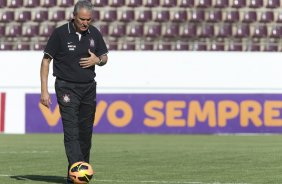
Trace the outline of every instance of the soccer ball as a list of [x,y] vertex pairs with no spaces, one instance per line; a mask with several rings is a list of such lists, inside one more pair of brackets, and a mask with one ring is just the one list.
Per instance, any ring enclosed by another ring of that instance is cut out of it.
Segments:
[[93,176],[94,172],[90,164],[89,164],[85,162],[75,162],[71,167],[69,171],[69,176],[75,184],[86,184],[90,181]]

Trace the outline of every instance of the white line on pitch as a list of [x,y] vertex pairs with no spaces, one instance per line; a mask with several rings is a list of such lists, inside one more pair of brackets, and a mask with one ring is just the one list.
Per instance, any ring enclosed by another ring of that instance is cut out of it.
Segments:
[[4,151],[0,152],[0,154],[37,154],[40,153],[38,154],[44,153],[42,154],[49,153],[51,152],[49,151],[38,151],[35,150],[31,151],[18,151],[20,152],[14,151]]
[[189,182],[185,181],[187,182],[183,181],[131,181],[115,180],[99,180],[95,179],[94,181],[104,182],[113,183],[152,183],[167,184],[205,184],[201,182]]
[[11,177],[13,175],[10,175],[0,174],[0,177]]
[[[100,180],[94,179],[94,181],[109,183],[150,183],[167,184],[251,184],[249,183],[235,183],[229,182],[225,183],[217,182],[208,183],[204,182],[196,182],[190,181],[192,182],[186,181],[132,181],[116,180]],[[0,177],[10,177],[14,175],[0,174]],[[52,178],[51,176],[50,178]]]
[[167,184],[250,184],[248,183],[232,183],[228,182],[228,183],[215,182],[211,183],[201,182],[196,182],[190,181],[192,182],[186,181],[131,181],[115,180],[99,180],[95,179],[94,181],[104,182],[111,183],[150,183]]

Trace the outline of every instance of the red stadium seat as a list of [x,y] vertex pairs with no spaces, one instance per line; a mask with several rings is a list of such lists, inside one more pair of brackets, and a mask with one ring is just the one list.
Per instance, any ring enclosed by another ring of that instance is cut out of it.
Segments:
[[220,10],[213,10],[208,12],[208,17],[206,21],[209,22],[218,22],[222,21],[222,11]]
[[117,13],[115,9],[108,9],[110,10],[105,10],[99,13],[103,13],[102,14],[101,20],[107,22],[112,22],[117,20]]
[[6,30],[5,36],[6,35],[8,37],[14,37],[21,36],[22,32],[22,28],[20,24],[12,24],[14,23],[7,25]]
[[199,36],[200,37],[207,38],[215,36],[214,35],[214,26],[211,24],[204,24],[200,27]]
[[108,36],[109,34],[109,27],[107,23],[105,24],[104,22],[103,24],[99,24],[97,27],[103,36]]
[[210,0],[197,0],[196,3],[197,1],[196,7],[203,8],[208,8],[212,6],[212,1]]
[[190,24],[185,24],[180,26],[180,33],[179,35],[184,38],[192,38],[197,36],[197,28],[195,24],[192,24],[188,23]]
[[110,50],[118,50],[118,46],[117,42],[110,42],[107,44],[107,48]]
[[22,30],[22,36],[27,37],[35,37],[39,35],[39,25],[35,23],[36,24],[25,23],[24,25],[23,23]]
[[224,24],[218,24],[218,30],[216,34],[216,37],[221,38],[227,38],[232,36],[233,35],[232,32],[232,24],[226,23]]
[[256,22],[257,20],[257,12],[255,11],[246,11],[248,12],[244,12],[242,21],[248,23]]
[[[105,40],[110,40],[106,45],[115,50],[166,50],[233,51],[282,51],[281,41],[282,35],[282,15],[281,6],[282,0],[90,0],[95,8],[91,23],[99,29]],[[73,6],[77,0],[0,0],[0,35],[3,35],[1,43],[11,42],[12,45],[11,50],[23,50],[27,49],[42,50],[45,43],[55,28],[65,22],[72,18]],[[38,40],[42,41],[36,48],[34,44]],[[10,46],[4,46],[2,48],[10,48]]]
[[174,50],[182,51],[183,50],[187,50],[185,51],[189,50],[189,44],[186,42],[176,42],[174,46]]
[[134,20],[135,19],[134,15],[135,17],[134,11],[130,9],[130,10],[127,9],[125,10],[120,11],[118,15],[119,15],[119,16],[118,20],[122,22],[129,22]]
[[3,24],[0,24],[0,35],[5,35],[5,27],[7,27]]
[[280,49],[278,49],[278,44],[274,42],[267,42],[264,46],[264,47],[263,51],[270,52],[276,52]]
[[32,16],[31,17],[31,12],[26,10],[22,11],[20,11],[18,12],[16,17],[15,20],[19,22],[25,22],[30,21]]
[[[100,19],[100,11],[96,10],[97,11],[93,11],[92,16],[92,21],[99,21]],[[73,16],[69,17],[71,18]],[[70,20],[72,19],[68,19]],[[71,12],[72,12],[72,11],[71,10]]]
[[186,8],[190,8],[194,7],[194,0],[179,0],[178,3],[179,1],[178,6],[181,7]]
[[93,1],[92,1],[94,5],[94,7],[103,7],[108,5],[108,0],[95,0]]
[[141,42],[143,43],[138,43],[136,46],[136,48],[139,48],[139,50],[146,50],[144,51],[150,50],[148,51],[154,50],[154,47],[152,42]]
[[143,2],[145,7],[156,7],[160,5],[160,1],[158,0],[144,0]]
[[171,14],[171,21],[174,22],[184,22],[188,20],[187,11],[185,10],[180,10],[178,11],[172,11]]
[[41,25],[40,23],[39,31],[39,35],[45,37],[49,37],[55,28],[55,25],[52,23],[42,23]]
[[111,26],[110,24],[109,31],[109,35],[115,37],[121,37],[126,35],[126,28],[124,24],[112,24]]
[[203,42],[199,41],[200,42],[196,41],[194,42],[193,42],[192,46],[192,50],[195,51],[207,51],[208,49],[207,44]]
[[12,1],[8,1],[7,6],[7,7],[12,8],[16,8],[23,7],[23,0],[10,0]]
[[245,47],[244,51],[261,51],[260,44],[259,42],[254,42],[252,41],[250,42],[246,44],[245,43]]
[[161,36],[161,25],[159,24],[146,24],[144,28],[144,35],[147,37],[157,37]]
[[158,11],[154,11],[153,14],[153,20],[157,22],[166,22],[170,20],[170,14],[168,10],[160,10]]
[[223,42],[213,42],[213,44],[212,42],[209,50],[214,51],[224,51],[225,50],[225,46]]
[[162,1],[161,2],[161,6],[164,7],[176,7],[177,5],[177,0],[164,0]]
[[233,23],[241,21],[240,20],[240,16],[239,11],[235,11],[231,10],[231,11],[226,12],[226,15],[224,19],[227,23],[228,22]]
[[39,7],[40,5],[40,0],[27,0],[24,2],[24,6],[30,8]]
[[62,7],[72,7],[74,4],[74,0],[58,0],[57,5],[57,6]]
[[[65,20],[68,21],[72,20],[73,18],[73,8],[65,8]],[[94,11],[92,16],[92,20],[94,20],[95,17],[96,19],[97,13],[98,12],[98,16],[99,14],[99,12],[100,11]],[[99,16],[97,17],[99,18]]]
[[7,11],[0,12],[0,22],[10,22],[14,21],[15,16],[14,15],[14,11],[10,10],[5,10]]
[[274,21],[274,15],[273,11],[266,11],[265,13],[265,11],[261,13],[261,16],[259,21],[265,23],[269,23]]
[[236,42],[230,41],[227,46],[227,51],[243,51],[243,47],[241,42]]
[[28,43],[17,43],[14,45],[14,49],[12,50],[30,50],[30,44]]
[[152,20],[152,11],[150,10],[138,10],[140,11],[136,11],[136,15],[135,17],[136,21],[141,22],[147,22],[151,20]]
[[169,43],[164,42],[160,41],[161,42],[155,42],[154,45],[154,50],[169,51],[171,50],[171,44]]
[[33,17],[32,19],[36,22],[41,22],[50,20],[48,18],[48,11],[46,10],[37,10],[33,12]]
[[201,22],[205,20],[205,11],[200,9],[196,10],[192,10],[191,14],[191,18],[190,21],[193,22]]
[[125,40],[123,41],[122,42],[118,44],[118,50],[135,50],[135,43],[134,42],[130,42]]
[[0,50],[13,50],[13,46],[12,43],[5,43],[1,42],[0,45]]
[[259,8],[263,7],[263,0],[251,0],[249,5],[247,5],[251,8]]
[[31,50],[34,50],[43,51],[46,45],[43,43],[33,43],[31,47]]
[[266,7],[269,8],[276,8],[280,7],[280,3],[281,5],[280,0],[267,0],[267,2]]
[[144,30],[143,24],[134,24],[136,23],[127,25],[126,35],[130,36],[131,37],[142,37],[144,33],[143,29]]
[[109,50],[118,50],[118,47],[117,43],[109,43],[111,44],[107,44],[108,51]]
[[216,8],[225,8],[229,7],[229,0],[215,0],[213,6]]
[[7,7],[7,0],[0,0],[0,8],[3,8]]
[[51,7],[55,7],[57,5],[57,1],[55,0],[41,0],[41,6],[44,7],[50,8]]
[[164,24],[162,27],[162,36],[165,37],[175,37],[179,35],[178,32],[179,34],[179,25],[174,23],[175,24],[170,23],[168,24]]
[[282,38],[282,26],[277,25],[273,25],[270,29],[269,37],[274,38]]
[[277,12],[276,18],[277,16],[276,22],[278,23],[282,23],[282,11],[278,11],[280,12]]
[[267,26],[265,25],[256,25],[253,30],[252,36],[255,37],[260,38],[267,37],[268,33]]
[[126,5],[128,7],[138,7],[143,5],[142,2],[143,4],[142,0],[127,0]]
[[246,6],[246,0],[231,0],[231,7],[236,8],[242,8]]
[[112,7],[120,7],[125,5],[125,0],[109,0],[109,5]]
[[61,10],[53,10],[49,11],[49,20],[55,22],[61,21],[65,20],[65,10],[63,10],[59,9]]
[[238,38],[242,38],[249,37],[250,35],[250,29],[249,24],[238,24],[237,26],[236,24],[236,29],[234,34],[235,34],[234,36]]

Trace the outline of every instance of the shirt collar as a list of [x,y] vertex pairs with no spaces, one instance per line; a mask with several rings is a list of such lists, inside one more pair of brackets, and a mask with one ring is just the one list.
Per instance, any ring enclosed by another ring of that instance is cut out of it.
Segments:
[[[74,26],[74,22],[73,18],[70,22],[69,20],[68,26],[68,30],[69,34],[74,33],[72,34],[76,34],[76,31]],[[90,34],[90,31],[88,27],[87,31],[86,31],[83,33],[81,34],[83,35],[87,33]]]

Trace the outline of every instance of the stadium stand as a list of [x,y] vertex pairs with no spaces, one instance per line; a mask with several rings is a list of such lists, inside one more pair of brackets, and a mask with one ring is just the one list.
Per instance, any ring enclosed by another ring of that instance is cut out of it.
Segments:
[[[110,50],[177,50],[204,51],[255,51],[278,52],[282,52],[282,0],[90,0],[94,5],[93,25],[101,31]],[[0,34],[2,35],[0,39],[0,50],[42,50],[54,28],[64,23],[72,18],[73,5],[77,0],[0,0]]]
[[26,22],[30,20],[31,20],[31,11],[25,10],[20,10],[22,11],[18,11],[16,12],[15,21],[20,22]]
[[43,7],[49,8],[57,6],[56,0],[41,0],[41,2],[40,6]]
[[142,6],[142,0],[127,0],[126,5],[128,7],[133,7],[131,8],[136,7]]
[[26,23],[22,25],[22,36],[25,37],[31,38],[35,36],[33,35],[39,35],[39,25],[35,23],[36,24],[32,23]]
[[39,7],[40,5],[40,0],[25,0],[24,3],[24,7],[29,8]]

